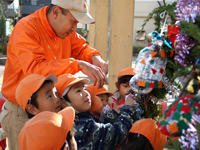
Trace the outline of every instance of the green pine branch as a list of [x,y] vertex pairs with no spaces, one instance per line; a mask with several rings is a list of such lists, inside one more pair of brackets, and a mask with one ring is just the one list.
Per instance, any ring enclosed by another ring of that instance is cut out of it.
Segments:
[[190,22],[182,21],[180,23],[180,31],[181,33],[185,33],[190,37],[194,39],[200,43],[200,25],[197,23],[200,23],[200,17],[197,17],[197,20],[194,24],[191,20]]
[[181,145],[179,141],[178,140],[174,140],[170,138],[169,139],[169,140],[171,144],[167,144],[163,146],[166,148],[168,148],[168,150],[182,150],[181,147]]
[[176,15],[174,11],[176,8],[176,3],[178,2],[172,2],[174,3],[162,6],[156,8],[148,15],[146,21],[145,19],[143,25],[142,23],[142,27],[141,31],[143,30],[146,25],[149,21],[150,19],[154,18],[155,21],[154,24],[156,26],[155,31],[161,32],[160,31],[161,25],[161,21],[165,19],[163,17],[161,20],[160,15],[161,13],[165,11],[167,12],[167,13],[171,18],[172,24],[174,24],[176,20],[175,19]]

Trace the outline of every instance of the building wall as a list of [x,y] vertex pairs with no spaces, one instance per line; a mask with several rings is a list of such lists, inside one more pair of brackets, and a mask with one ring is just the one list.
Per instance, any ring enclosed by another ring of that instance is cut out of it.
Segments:
[[[137,31],[142,29],[141,27],[144,22],[145,19],[147,19],[148,14],[152,12],[156,7],[159,7],[157,0],[136,0],[135,3],[135,9],[134,22],[133,39],[133,46],[138,46],[145,47],[148,43],[148,41],[146,40],[142,40],[140,41],[136,40]],[[154,20],[155,19],[151,19],[146,25],[144,28],[145,33],[146,35],[150,33],[155,29]],[[173,3],[176,0],[166,0],[166,3],[169,4]],[[160,0],[160,4],[163,5],[163,1],[161,0]]]
[[20,0],[21,18],[22,17],[23,17],[30,14],[35,12],[37,10],[45,6],[49,6],[51,2],[51,0]]

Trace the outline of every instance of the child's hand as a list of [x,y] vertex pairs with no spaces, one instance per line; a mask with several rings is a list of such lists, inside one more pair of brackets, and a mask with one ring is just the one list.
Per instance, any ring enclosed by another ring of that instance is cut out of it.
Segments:
[[125,99],[125,105],[133,106],[135,104],[134,100],[135,100],[133,95],[131,94],[130,94],[126,96]]
[[117,105],[116,103],[112,103],[111,106],[111,110],[114,109],[119,115],[120,111],[120,110],[123,105]]

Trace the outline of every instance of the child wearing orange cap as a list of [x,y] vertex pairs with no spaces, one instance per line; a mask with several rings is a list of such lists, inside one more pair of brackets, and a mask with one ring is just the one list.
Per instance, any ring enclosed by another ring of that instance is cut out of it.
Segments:
[[76,114],[75,124],[75,137],[77,144],[78,149],[96,150],[103,149],[108,149],[110,150],[115,149],[116,145],[117,145],[125,140],[132,125],[138,119],[136,113],[133,109],[134,101],[132,97],[128,96],[125,102],[125,105],[121,108],[120,113],[118,120],[114,123],[109,123],[105,124],[101,123],[96,123],[93,119],[93,115],[88,111],[92,109],[91,102],[92,98],[93,99],[86,89],[84,85],[90,81],[87,79],[79,79],[72,75],[68,74],[65,74],[58,77],[58,82],[55,86],[58,92],[58,96],[63,99],[65,99],[68,104],[75,109]]
[[[23,115],[25,119],[21,121],[19,126],[22,127],[17,130],[17,131],[13,128],[9,129],[10,124],[3,126],[3,130],[4,129],[6,134],[15,134],[20,133],[21,130],[25,122],[28,121],[27,117],[27,113],[29,118],[31,118],[36,115],[43,111],[49,111],[56,112],[60,111],[61,107],[60,100],[57,96],[57,92],[55,88],[54,89],[54,84],[57,83],[57,78],[56,76],[52,74],[45,77],[41,75],[37,74],[32,74],[27,76],[22,80],[21,81],[17,87],[15,95],[18,103],[21,108],[18,109],[24,109]],[[7,117],[9,118],[7,119],[13,119],[11,118]]]
[[136,74],[133,69],[132,67],[127,67],[129,68],[125,68],[121,70],[120,71],[118,75],[118,79],[116,83],[115,83],[117,90],[118,88],[117,93],[116,91],[113,97],[112,95],[113,101],[112,99],[112,103],[114,103],[118,105],[124,105],[125,103],[125,98],[126,94],[129,90],[130,89],[129,82],[132,77]]
[[161,133],[155,123],[156,123],[156,121],[152,119],[148,118],[149,119],[142,119],[135,122],[132,127],[129,134],[127,139],[127,143],[122,147],[122,150],[131,150],[129,149],[138,150],[162,150],[164,149],[163,145],[166,144],[167,140],[167,136]]
[[104,87],[100,88],[99,89],[97,85],[93,86],[95,85],[91,84],[86,87],[89,88],[95,95],[101,99],[102,103],[102,108],[100,109],[94,112],[92,112],[94,116],[94,120],[97,122],[99,122],[100,116],[102,112],[102,109],[104,107],[107,105],[111,105],[109,103],[109,97],[113,96],[113,93],[107,91]]
[[73,108],[68,107],[64,109],[57,113],[48,111],[44,111],[38,114],[25,123],[25,124],[19,135],[18,140],[19,150],[66,150],[68,149],[73,150],[77,150],[77,145],[73,134],[70,142],[69,137],[69,133],[74,131],[73,130],[73,125],[74,121],[75,113]]
[[[52,74],[51,74],[47,76],[46,77],[38,74],[32,74],[27,76],[19,83],[19,84],[16,90],[16,94],[15,94],[17,102],[18,102],[19,106],[21,106],[24,111],[25,109],[27,113],[29,118],[31,118],[23,128],[21,132],[21,136],[18,141],[20,149],[24,150],[39,149],[43,150],[50,149],[56,149],[54,150],[60,149],[65,142],[61,139],[62,143],[56,141],[55,138],[60,136],[60,133],[59,135],[52,133],[51,134],[49,130],[50,130],[54,128],[57,129],[55,127],[51,125],[62,120],[55,120],[54,122],[50,122],[49,128],[47,127],[46,129],[46,124],[48,127],[48,121],[45,122],[45,119],[52,115],[51,114],[50,112],[54,113],[58,113],[60,111],[61,107],[61,103],[60,99],[57,95],[57,92],[55,87],[54,86],[57,82],[58,81],[56,76]],[[76,148],[74,150],[78,149],[74,145],[72,141],[73,141],[73,128],[69,131],[68,129],[68,136],[64,134],[65,137],[67,137],[67,140],[72,143],[72,147]],[[62,128],[62,132],[68,128],[62,127],[63,126],[67,125],[65,123],[61,126],[62,125],[55,126]],[[30,125],[35,123],[39,130],[41,125],[41,130],[36,131],[34,131],[38,129]],[[39,138],[40,136],[45,137],[49,138],[46,141]],[[42,146],[49,143],[52,143],[48,145],[50,146]],[[44,111],[48,115],[42,115]],[[43,126],[39,123],[44,123],[44,125]],[[72,114],[75,113],[73,109]],[[32,141],[35,136],[34,143],[33,141]],[[59,146],[57,145],[55,143],[59,143]],[[66,119],[63,121],[66,123]],[[43,130],[47,131],[49,132],[44,132]],[[56,142],[50,142],[53,140]],[[30,142],[33,142],[31,145]],[[45,143],[40,143],[40,142],[44,142]],[[65,115],[68,113],[64,113]],[[52,116],[56,116],[55,114]],[[68,144],[71,145],[70,143]]]
[[37,74],[32,74],[27,76],[19,83],[19,84],[16,90],[16,94],[15,94],[18,105],[22,107],[25,112],[25,109],[27,113],[29,118],[31,118],[39,113],[43,111],[47,111],[56,112],[60,111],[61,107],[61,102],[59,98],[57,96],[57,92],[54,86],[57,82],[57,78],[56,76],[52,74],[45,77],[41,75]]
[[91,89],[95,95],[99,97],[101,100],[104,108],[108,103],[109,105],[109,97],[113,96],[113,93],[107,91],[104,87],[100,88],[99,89],[97,85],[94,86],[93,84],[91,84],[86,87],[90,89]]

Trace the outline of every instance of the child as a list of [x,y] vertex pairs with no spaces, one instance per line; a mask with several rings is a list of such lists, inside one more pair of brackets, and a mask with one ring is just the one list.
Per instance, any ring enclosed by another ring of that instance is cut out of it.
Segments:
[[97,85],[95,86],[92,84],[91,84],[86,87],[93,91],[93,93],[101,99],[101,100],[104,108],[106,105],[109,105],[109,97],[113,96],[113,93],[107,91],[104,87],[100,88],[99,89]]
[[77,146],[73,134],[71,139],[66,141],[66,139],[69,139],[69,132],[74,130],[72,130],[73,126],[72,127],[74,121],[75,113],[73,108],[68,107],[64,109],[57,113],[48,111],[44,111],[38,114],[25,123],[25,124],[19,135],[18,140],[19,150],[64,150],[64,146],[67,149],[73,150],[77,150]]
[[85,149],[89,150],[104,149],[108,149],[110,150],[115,149],[116,145],[124,141],[127,136],[130,129],[133,123],[137,120],[136,113],[132,107],[130,107],[134,105],[134,100],[130,96],[126,99],[125,104],[121,109],[119,119],[113,124],[109,123],[105,124],[101,123],[96,123],[93,119],[93,115],[89,112],[88,112],[91,108],[91,99],[90,95],[86,89],[85,90],[84,84],[88,83],[89,81],[86,82],[87,79],[79,79],[72,75],[68,74],[65,74],[58,77],[58,83],[54,86],[57,88],[59,97],[60,97],[66,100],[68,104],[74,108],[76,112],[75,127],[75,138],[77,142],[78,149],[81,150]]
[[137,150],[163,150],[163,144],[166,144],[167,140],[167,137],[159,131],[159,130],[155,123],[156,123],[156,121],[151,119],[142,119],[140,120],[135,122],[132,127],[128,136],[127,143],[123,146],[122,150],[128,150],[132,149]]
[[102,110],[103,107],[107,106],[105,105],[110,105],[109,102],[109,97],[113,95],[113,94],[107,91],[104,87],[100,88],[99,89],[97,85],[95,86],[92,84],[88,85],[86,88],[88,92],[89,88],[97,97],[101,99],[102,103],[102,108],[98,110],[99,111],[92,112],[94,116],[94,120],[97,122],[99,122],[100,117]]
[[[93,106],[92,105],[93,102],[91,101],[91,109],[88,111],[91,112],[93,114],[93,118],[95,122],[99,122],[100,115],[102,111],[103,106],[102,103],[101,99],[97,96],[96,97],[92,90],[87,87],[86,88],[86,89],[89,93],[91,96],[91,98],[93,94],[95,98],[95,104],[96,106],[95,107]],[[90,99],[92,100],[92,98]]]
[[56,76],[52,74],[45,77],[41,75],[37,74],[32,74],[27,76],[26,76],[19,84],[16,90],[16,99],[19,105],[20,106],[25,110],[27,111],[28,115],[29,119],[30,118],[39,113],[43,111],[47,111],[56,112],[60,111],[61,107],[61,102],[59,98],[57,96],[57,92],[54,86],[55,83],[57,83],[57,78]]
[[132,67],[129,67],[121,70],[120,71],[118,75],[118,80],[115,84],[117,89],[118,89],[117,93],[116,91],[113,97],[112,95],[113,101],[112,99],[112,103],[116,103],[118,105],[124,105],[125,103],[125,96],[126,92],[128,92],[130,88],[129,83],[130,79],[136,74],[133,69]]

